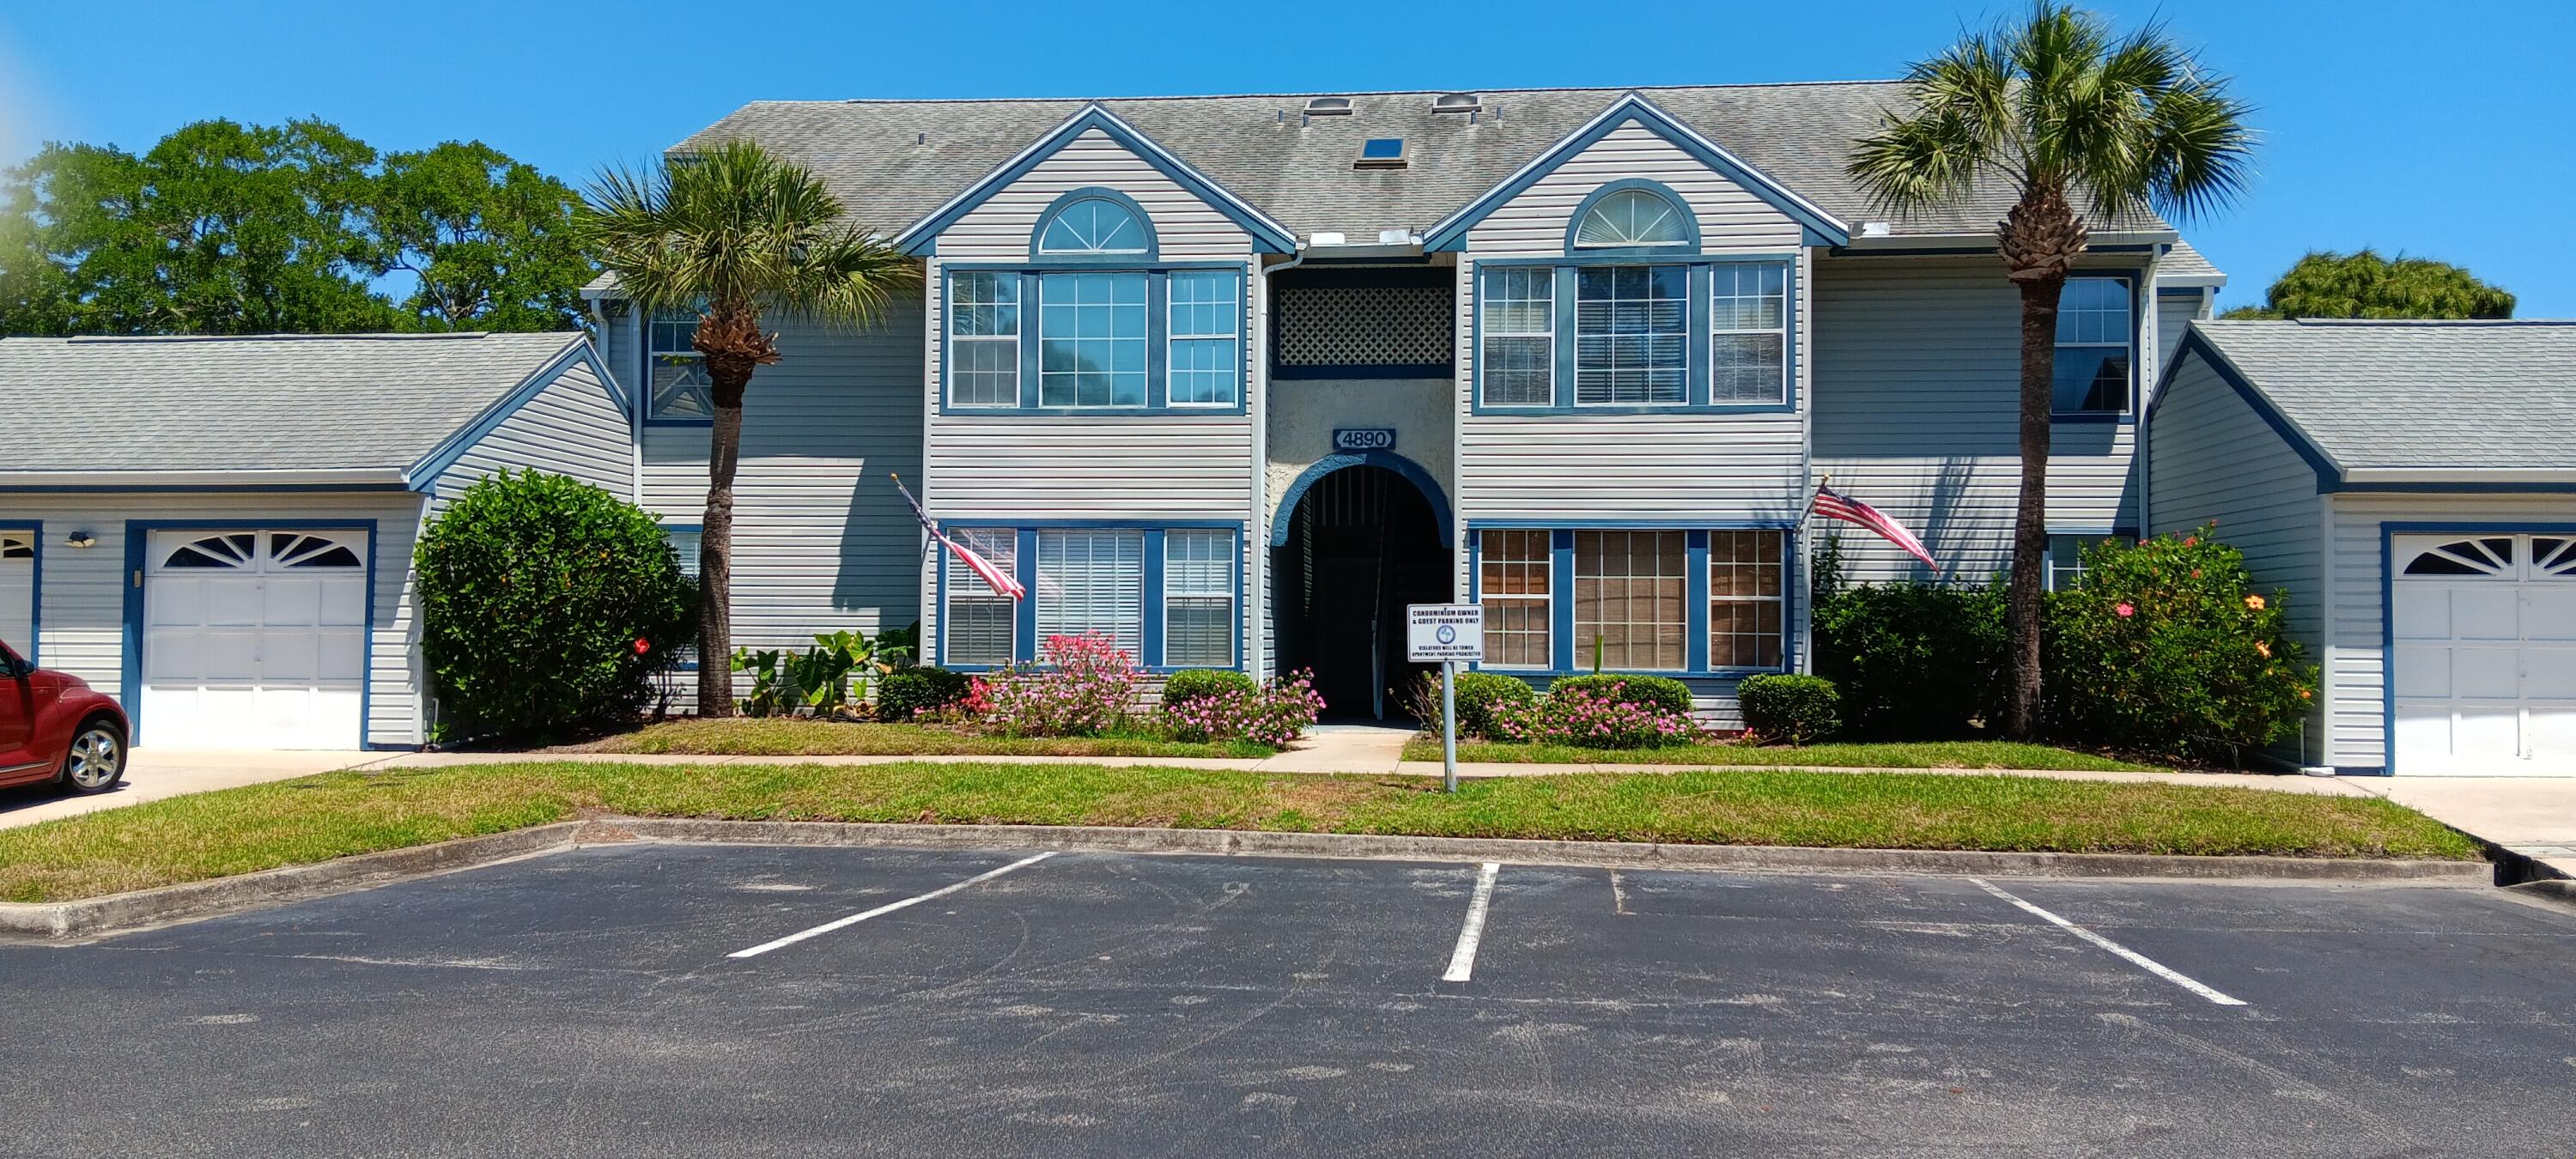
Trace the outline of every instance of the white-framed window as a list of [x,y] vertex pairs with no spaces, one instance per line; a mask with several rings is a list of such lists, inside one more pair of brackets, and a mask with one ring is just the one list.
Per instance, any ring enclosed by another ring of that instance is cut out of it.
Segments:
[[1709,400],[1712,404],[1786,402],[1787,384],[1788,314],[1787,293],[1788,269],[1785,263],[1720,263],[1711,267],[1712,296]]
[[2051,534],[2048,538],[2048,551],[2044,575],[2044,589],[2051,591],[2070,590],[2080,585],[2086,572],[2082,554],[2086,548],[2106,540],[2118,541],[2125,544],[2134,543],[2134,537],[2122,535]]
[[703,356],[691,343],[701,316],[695,311],[666,309],[653,312],[645,322],[646,336],[647,380],[650,385],[648,418],[663,420],[712,420],[713,408]]
[[[946,561],[947,595],[944,629],[945,664],[967,666],[1000,666],[1012,663],[1017,651],[1017,603],[1012,597],[991,587],[970,568],[958,564],[952,556]],[[1012,528],[951,528],[949,535],[1008,575],[1017,574],[1018,533]]]
[[951,275],[948,314],[949,327],[950,405],[1016,407],[1020,404],[1020,284],[1018,275],[1006,272],[962,272]]
[[1684,209],[1663,195],[1647,189],[1631,188],[1611,192],[1593,203],[1575,229],[1573,241],[1576,248],[1685,246],[1691,241],[1691,223]]
[[1043,529],[1037,532],[1037,619],[1040,638],[1096,632],[1110,636],[1119,648],[1142,660],[1144,534],[1140,529]]
[[1147,404],[1147,274],[1140,272],[1045,273],[1040,279],[1040,405],[1056,409],[1143,407]]
[[1576,271],[1576,405],[1681,404],[1689,402],[1688,347],[1688,269],[1683,265],[1589,266]]
[[1064,207],[1051,218],[1039,237],[1038,252],[1042,255],[1139,255],[1148,252],[1148,239],[1144,223],[1125,206],[1103,197],[1085,197]]
[[1478,356],[1483,404],[1491,406],[1548,406],[1554,404],[1555,318],[1554,270],[1548,267],[1502,266],[1484,270],[1479,304],[1482,339]]
[[1708,665],[1711,669],[1776,669],[1783,666],[1785,653],[1785,533],[1771,530],[1723,530],[1710,532],[1709,622],[1710,640]]
[[1230,668],[1236,667],[1236,533],[1224,530],[1175,530],[1165,533],[1164,602],[1164,664],[1171,667]]
[[1242,359],[1238,337],[1241,314],[1238,275],[1227,270],[1183,270],[1170,273],[1167,280],[1168,304],[1167,403],[1171,406],[1230,406],[1235,403]]
[[[666,542],[673,548],[679,571],[693,582],[701,576],[700,553],[702,534],[698,527],[663,527]],[[699,658],[693,631],[687,639],[670,642],[674,667],[682,669],[695,669]]]
[[2053,413],[2059,416],[2115,416],[2127,413],[2130,407],[2134,331],[2131,281],[2125,277],[2069,276],[2061,294],[2055,346]]
[[1484,530],[1479,537],[1478,596],[1485,613],[1486,668],[1546,669],[1552,666],[1553,557],[1549,530]]
[[1685,531],[1575,531],[1574,542],[1573,620],[1578,667],[1588,667],[1597,647],[1600,667],[1606,671],[1679,671],[1687,667],[1688,630],[1686,544]]

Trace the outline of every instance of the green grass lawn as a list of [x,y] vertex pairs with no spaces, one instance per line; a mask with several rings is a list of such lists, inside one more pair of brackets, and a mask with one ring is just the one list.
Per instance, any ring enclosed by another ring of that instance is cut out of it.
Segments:
[[1429,777],[1278,774],[1140,767],[910,762],[849,766],[651,765],[541,761],[371,773],[343,772],[149,802],[0,832],[0,901],[42,901],[84,897],[497,832],[598,813],[691,818],[1132,826],[1835,847],[2476,859],[2477,846],[2425,816],[2385,801],[2216,786],[2069,781],[2013,776],[1726,771],[1507,778],[1471,782],[1451,797]]
[[566,751],[632,754],[783,756],[824,755],[1114,756],[1119,757],[1217,757],[1258,758],[1273,755],[1274,748],[1252,742],[1188,743],[1138,734],[1085,738],[1007,738],[980,736],[951,729],[915,724],[850,723],[797,718],[676,720],[574,746]]
[[[1728,743],[1692,744],[1633,750],[1590,749],[1561,745],[1460,741],[1457,758],[1462,761],[1513,763],[1624,764],[1782,768],[1811,767],[2111,771],[2140,771],[2151,767],[2050,746],[2000,741],[1954,741],[1874,743],[1832,743],[1795,747]],[[1418,739],[1407,744],[1406,760],[1441,761],[1440,741]]]

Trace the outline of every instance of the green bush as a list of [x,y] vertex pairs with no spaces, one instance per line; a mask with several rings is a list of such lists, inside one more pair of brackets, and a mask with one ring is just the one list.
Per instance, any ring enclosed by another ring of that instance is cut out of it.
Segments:
[[2047,607],[2043,688],[2051,730],[2065,739],[2158,754],[2229,761],[2290,736],[2313,702],[2319,673],[2288,634],[2282,595],[2252,593],[2241,552],[2212,538],[2212,527],[2160,537],[2130,548],[2110,541],[2086,549],[2084,576],[2078,588],[2050,594]]
[[1162,687],[1161,700],[1166,707],[1197,700],[1211,699],[1229,693],[1251,696],[1260,690],[1259,683],[1246,673],[1230,670],[1191,669],[1173,672]]
[[[1463,671],[1456,674],[1454,693],[1460,735],[1489,738],[1497,737],[1498,715],[1517,707],[1525,707],[1537,701],[1537,692],[1527,681],[1517,677],[1498,673]],[[1438,721],[1427,722],[1436,729]],[[1437,705],[1436,688],[1433,706]],[[1436,682],[1436,675],[1429,678]]]
[[689,639],[695,591],[653,515],[600,489],[562,476],[503,472],[472,484],[426,526],[414,553],[424,655],[441,711],[441,737],[543,734],[568,727],[630,719],[651,697],[651,679]]
[[1667,677],[1629,674],[1606,673],[1600,674],[1556,678],[1549,686],[1549,694],[1587,692],[1611,701],[1655,709],[1688,719],[1693,713],[1693,696],[1687,685],[1680,680]]
[[896,668],[877,680],[877,713],[881,720],[906,722],[925,712],[935,712],[955,705],[968,694],[971,683],[970,675],[930,666]]
[[1914,740],[1955,737],[1970,731],[1973,721],[1993,719],[2000,701],[2005,650],[2002,589],[1957,584],[1895,583],[1840,588],[1820,598],[1815,608],[1816,672],[1836,685],[1847,732],[1866,737]]
[[1832,681],[1803,673],[1749,676],[1739,683],[1737,695],[1747,730],[1761,740],[1798,746],[1832,736],[1841,727],[1839,694]]

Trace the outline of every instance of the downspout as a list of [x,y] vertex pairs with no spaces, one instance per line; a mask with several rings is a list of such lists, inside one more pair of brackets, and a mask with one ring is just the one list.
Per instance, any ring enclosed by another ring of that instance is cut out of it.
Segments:
[[1250,346],[1256,351],[1251,376],[1257,376],[1262,388],[1257,401],[1246,397],[1252,421],[1252,449],[1249,476],[1251,501],[1245,546],[1248,572],[1245,588],[1246,600],[1261,609],[1257,616],[1248,608],[1246,671],[1259,680],[1270,674],[1273,609],[1267,570],[1270,536],[1267,485],[1267,423],[1271,330],[1270,319],[1275,298],[1274,275],[1302,266],[1307,258],[1303,245],[1289,260],[1267,267],[1257,267],[1262,277],[1261,307],[1253,320],[1258,332]]

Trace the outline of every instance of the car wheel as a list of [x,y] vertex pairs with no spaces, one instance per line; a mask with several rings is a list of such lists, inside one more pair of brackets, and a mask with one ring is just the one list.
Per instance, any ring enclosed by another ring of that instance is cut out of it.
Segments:
[[70,746],[62,773],[62,784],[75,794],[95,794],[112,790],[121,781],[126,765],[126,749],[121,732],[109,721],[99,720],[85,723],[76,734]]

